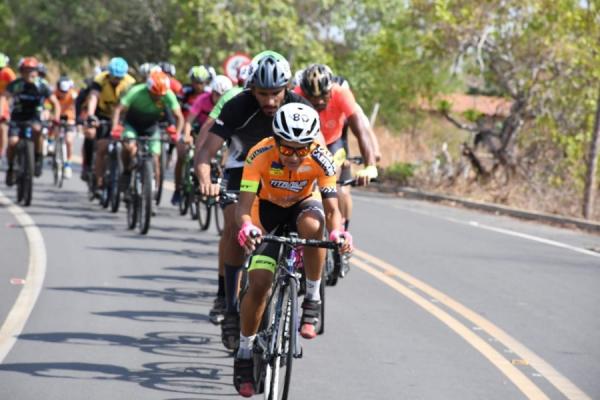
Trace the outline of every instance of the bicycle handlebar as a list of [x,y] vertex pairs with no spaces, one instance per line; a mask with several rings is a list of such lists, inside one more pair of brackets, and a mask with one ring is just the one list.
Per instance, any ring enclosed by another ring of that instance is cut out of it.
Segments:
[[331,249],[338,249],[341,245],[341,244],[331,241],[312,239],[306,239],[295,237],[288,237],[273,235],[267,235],[262,236],[262,242],[268,242],[284,244],[293,245],[300,245],[304,246]]
[[[357,184],[358,178],[354,178],[346,180],[338,181],[335,183],[341,186],[350,186],[354,187],[358,185]],[[372,183],[378,183],[380,182],[378,178],[371,178],[369,182]]]

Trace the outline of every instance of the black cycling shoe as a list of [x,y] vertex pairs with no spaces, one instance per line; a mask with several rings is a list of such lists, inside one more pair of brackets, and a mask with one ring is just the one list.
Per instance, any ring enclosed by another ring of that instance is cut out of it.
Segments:
[[301,319],[301,328],[300,330],[301,336],[307,339],[312,339],[317,336],[316,326],[318,322],[321,318],[321,301],[309,300],[305,298],[302,304],[303,313]]
[[224,319],[224,317],[226,310],[225,296],[217,296],[214,301],[212,309],[209,312],[209,318],[212,323],[216,325],[221,323]]
[[238,312],[232,313],[226,313],[221,325],[221,334],[222,342],[225,347],[230,350],[235,350],[239,347],[240,333],[240,318]]
[[125,192],[126,192],[129,187],[129,186],[131,179],[131,172],[129,171],[123,171],[119,178],[119,191],[124,193]]
[[35,177],[39,177],[42,175],[43,163],[43,159],[40,155],[40,157],[36,157],[35,162],[34,171],[34,175]]
[[6,185],[9,186],[9,187],[14,185],[15,181],[14,172],[13,168],[11,168],[9,167],[6,172]]
[[236,389],[239,394],[244,397],[251,397],[255,394],[253,372],[254,369],[253,364],[253,359],[241,359],[236,356],[234,359],[234,363],[233,382]]

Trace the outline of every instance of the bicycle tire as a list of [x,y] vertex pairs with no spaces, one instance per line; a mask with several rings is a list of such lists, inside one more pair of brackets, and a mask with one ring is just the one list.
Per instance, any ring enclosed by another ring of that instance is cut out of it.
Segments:
[[34,153],[34,144],[32,140],[26,140],[25,148],[25,152],[23,176],[23,206],[30,206],[32,201],[33,181],[33,175],[35,158]]
[[139,230],[141,234],[147,234],[150,227],[152,208],[152,204],[153,200],[152,195],[153,168],[152,161],[148,159],[143,161],[141,175],[141,188],[138,214],[139,218]]
[[281,316],[278,321],[279,325],[274,336],[275,353],[269,364],[272,371],[272,376],[270,380],[270,389],[268,395],[268,400],[286,400],[288,397],[291,378],[297,328],[297,290],[295,281],[290,280],[289,285],[285,286],[280,294]]
[[194,199],[194,195],[190,193],[188,196],[189,209],[190,213],[190,217],[193,221],[198,219],[198,204]]
[[325,306],[326,294],[325,271],[323,270],[321,277],[321,282],[320,286],[319,291],[321,302],[321,317],[316,326],[316,331],[318,335],[322,335],[325,330]]
[[122,167],[118,149],[116,143],[114,148],[111,154],[110,179],[108,183],[110,188],[110,200],[111,212],[115,213],[118,212],[120,204],[120,198],[121,194],[119,188],[119,183],[121,175]]
[[326,253],[325,276],[325,282],[327,286],[334,286],[337,284],[340,270],[339,266],[340,265],[336,266],[336,257],[333,250],[328,249]]
[[205,231],[209,228],[211,219],[211,206],[209,205],[208,198],[202,198],[196,202],[198,210],[198,220],[199,226],[201,231]]
[[138,192],[139,182],[138,172],[137,168],[133,171],[131,180],[128,191],[130,191],[129,196],[130,198],[127,204],[127,225],[128,229],[133,230],[137,224],[138,220],[138,208],[139,196]]
[[65,175],[65,163],[68,158],[67,151],[67,146],[63,137],[59,137],[57,142],[59,158],[59,164],[58,168],[59,174],[58,184],[58,188],[62,188],[64,183]]
[[214,209],[215,223],[218,235],[221,236],[223,232],[224,226],[224,219],[223,210],[221,206],[217,203],[214,204]]
[[167,155],[166,144],[161,144],[161,150],[159,166],[160,175],[159,179],[157,183],[157,189],[155,197],[155,202],[157,206],[160,205],[161,200],[163,191],[164,181],[164,176],[166,169]]

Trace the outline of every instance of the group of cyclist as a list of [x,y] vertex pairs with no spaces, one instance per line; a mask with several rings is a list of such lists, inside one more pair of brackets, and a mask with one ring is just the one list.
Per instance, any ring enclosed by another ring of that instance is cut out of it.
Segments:
[[[348,150],[347,129],[356,136],[364,165],[355,175],[357,185],[366,185],[377,176],[376,162],[379,150],[368,121],[345,80],[335,76],[325,64],[313,64],[293,76],[288,61],[275,51],[264,51],[239,68],[235,84],[226,76],[216,74],[214,68],[200,65],[191,68],[188,75],[190,83],[185,86],[175,79],[175,67],[168,63],[142,65],[139,69],[141,84],[129,73],[129,64],[121,57],[111,59],[105,70],[98,73],[79,97],[74,94],[72,82],[66,78],[60,79],[54,92],[38,74],[39,62],[32,56],[19,61],[20,78],[10,78],[6,57],[0,53],[0,116],[4,122],[10,120],[7,183],[11,185],[12,151],[17,141],[20,121],[40,123],[44,102],[49,101],[54,114],[49,118],[55,126],[65,114],[69,121],[85,121],[82,174],[84,178],[94,168],[97,189],[102,189],[107,147],[111,137],[124,139],[122,158],[126,177],[136,152],[135,137],[144,136],[152,140],[150,149],[155,161],[155,176],[159,174],[158,161],[162,120],[176,146],[178,155],[175,167],[175,190],[171,203],[181,202],[181,167],[188,146],[195,146],[194,162],[199,194],[205,196],[218,196],[223,191],[239,193],[238,201],[223,205],[224,229],[219,243],[218,272],[218,292],[210,313],[211,319],[221,323],[222,341],[225,347],[234,351],[234,386],[243,397],[254,395],[252,351],[276,265],[277,248],[260,242],[262,234],[278,232],[284,225],[297,232],[301,238],[321,239],[327,230],[330,240],[339,242],[343,252],[352,251],[352,237],[348,231],[351,214],[351,200],[348,187],[338,184],[352,177],[346,157]],[[305,248],[304,253],[306,292],[303,301],[300,334],[310,340],[317,335],[315,327],[321,317],[319,291],[326,250]],[[225,144],[227,148],[223,181],[215,182],[211,176],[211,161]],[[238,296],[242,268],[249,253],[253,253],[248,266],[248,285],[242,300]],[[42,138],[36,126],[36,176],[41,172]]]

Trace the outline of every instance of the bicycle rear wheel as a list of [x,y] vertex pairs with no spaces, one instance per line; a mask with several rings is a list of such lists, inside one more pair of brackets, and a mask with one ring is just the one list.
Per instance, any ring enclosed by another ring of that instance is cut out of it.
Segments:
[[139,207],[139,230],[141,234],[146,234],[150,228],[150,224],[152,208],[152,191],[153,171],[152,160],[145,160],[142,165],[141,178],[141,187]]
[[274,353],[266,367],[265,382],[265,399],[272,400],[285,400],[288,398],[297,334],[297,289],[294,281],[290,281],[289,285],[282,287],[278,301],[280,308],[279,318],[275,318],[275,329],[272,338],[273,342],[270,347]]

